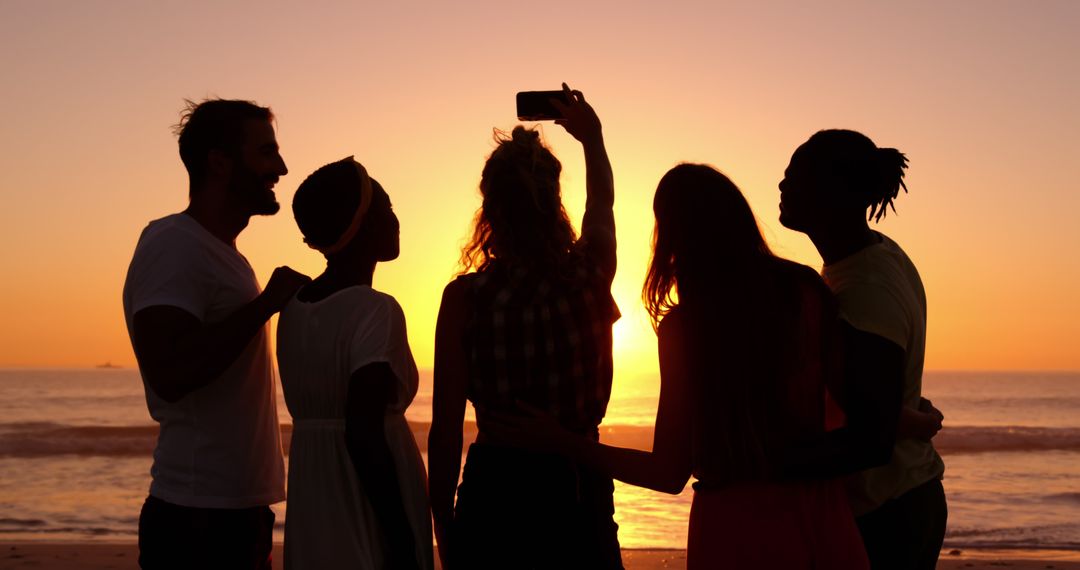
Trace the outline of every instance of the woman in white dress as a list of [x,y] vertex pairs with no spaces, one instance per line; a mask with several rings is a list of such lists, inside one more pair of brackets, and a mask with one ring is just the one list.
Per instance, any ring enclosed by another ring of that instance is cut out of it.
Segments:
[[295,569],[429,569],[433,567],[431,528],[422,458],[403,414],[417,392],[418,373],[408,345],[403,312],[393,297],[371,288],[376,262],[394,260],[399,253],[398,222],[386,193],[352,157],[322,167],[302,182],[293,200],[293,212],[306,243],[326,255],[327,269],[299,292],[280,314],[277,349],[284,396],[294,423],[289,459],[288,502],[285,525],[285,567]]

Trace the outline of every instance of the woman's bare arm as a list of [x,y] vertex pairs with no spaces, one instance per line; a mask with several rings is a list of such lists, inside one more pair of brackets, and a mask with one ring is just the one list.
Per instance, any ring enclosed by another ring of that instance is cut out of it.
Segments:
[[605,274],[613,278],[617,267],[616,254],[615,221],[613,212],[614,198],[614,188],[613,173],[604,142],[601,123],[597,115],[580,91],[572,91],[564,82],[563,89],[569,103],[563,104],[557,100],[553,102],[564,118],[555,121],[583,145],[586,168],[586,206],[581,227],[582,237]]
[[465,390],[467,380],[468,366],[463,340],[466,318],[466,298],[460,282],[450,282],[444,290],[436,327],[432,423],[428,440],[429,490],[436,539],[443,568],[449,568],[454,502],[460,469],[463,440],[462,431],[466,403]]
[[401,569],[418,568],[415,550],[415,538],[408,520],[401,494],[398,475],[392,453],[386,439],[385,424],[388,407],[395,402],[398,381],[387,362],[375,362],[359,369],[351,375],[346,398],[346,423],[345,436],[348,453],[357,475],[377,516],[386,538],[386,558],[388,566]]

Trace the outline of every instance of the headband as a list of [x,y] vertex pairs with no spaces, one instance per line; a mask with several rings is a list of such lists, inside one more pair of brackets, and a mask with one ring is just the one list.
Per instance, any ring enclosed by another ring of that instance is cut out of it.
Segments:
[[337,253],[349,244],[360,228],[362,221],[370,206],[373,190],[372,182],[364,167],[351,156],[342,161],[351,161],[355,168],[360,184],[360,202],[349,225],[336,242],[327,246],[318,246],[309,242],[308,245],[326,255]]

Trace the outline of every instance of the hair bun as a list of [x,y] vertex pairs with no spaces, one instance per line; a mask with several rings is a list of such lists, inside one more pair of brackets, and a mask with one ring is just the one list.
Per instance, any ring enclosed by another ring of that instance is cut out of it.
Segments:
[[511,139],[515,144],[521,144],[531,146],[539,142],[539,132],[532,129],[528,129],[521,125],[518,125],[512,130]]

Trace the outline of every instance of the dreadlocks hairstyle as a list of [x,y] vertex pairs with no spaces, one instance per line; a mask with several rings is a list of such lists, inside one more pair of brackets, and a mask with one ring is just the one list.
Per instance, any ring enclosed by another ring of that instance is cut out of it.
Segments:
[[860,200],[870,211],[867,219],[877,222],[886,215],[889,208],[896,212],[894,202],[902,188],[906,194],[908,190],[904,181],[905,171],[908,167],[908,158],[896,148],[878,148],[871,139],[856,131],[837,129],[817,131],[804,145],[820,163],[822,167],[838,181],[846,193]]
[[480,186],[483,202],[475,217],[472,236],[463,249],[460,260],[461,272],[482,271],[496,260],[509,266],[532,268],[553,268],[559,266],[575,242],[576,236],[562,203],[560,184],[561,163],[542,142],[538,131],[518,126],[510,133],[495,131],[496,147],[484,166]]

